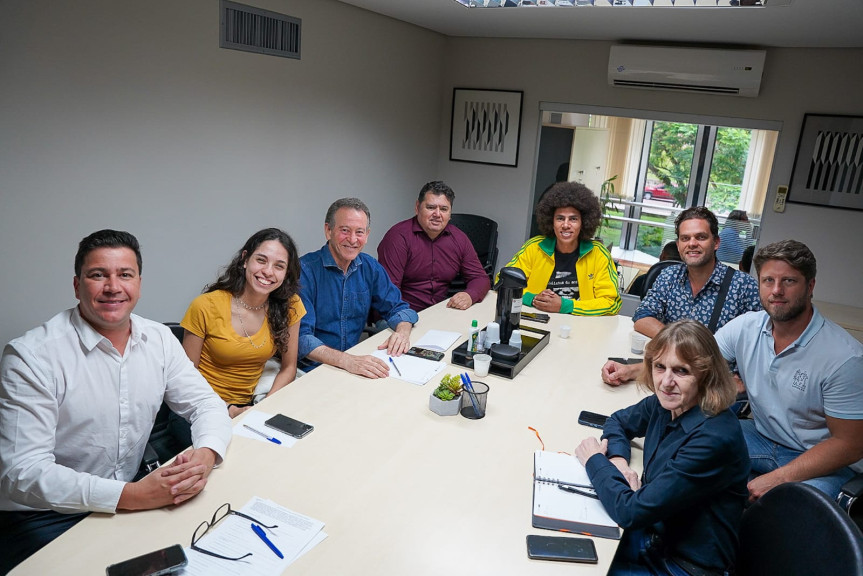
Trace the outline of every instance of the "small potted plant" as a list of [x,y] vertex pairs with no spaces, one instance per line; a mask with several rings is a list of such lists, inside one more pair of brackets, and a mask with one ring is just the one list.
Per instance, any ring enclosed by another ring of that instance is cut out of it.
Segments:
[[429,409],[437,414],[441,416],[451,416],[459,413],[460,401],[460,397],[462,389],[462,384],[458,376],[446,374],[441,380],[441,383],[433,392],[430,397],[429,404]]

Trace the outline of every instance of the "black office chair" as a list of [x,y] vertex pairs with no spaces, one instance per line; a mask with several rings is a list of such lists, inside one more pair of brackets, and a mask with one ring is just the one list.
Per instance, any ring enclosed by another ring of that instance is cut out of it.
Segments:
[[773,488],[744,512],[739,534],[740,544],[737,566],[737,576],[798,576],[823,575],[863,576],[863,534],[857,526],[838,505],[816,488],[802,483],[786,483]]
[[643,289],[642,298],[648,293],[659,275],[665,268],[675,265],[683,265],[682,262],[675,260],[663,260],[665,261],[660,261],[652,265],[644,275],[645,279],[643,285]]
[[863,531],[863,498],[863,473],[859,473],[844,484],[836,501],[842,509],[846,511],[859,528]]
[[[171,429],[170,421],[173,413],[167,404],[163,401],[154,421],[154,425],[151,431],[138,477],[144,475],[148,472],[154,470],[161,464],[169,460],[186,448]],[[175,337],[182,343],[184,335],[184,330],[176,321],[163,323],[170,328]]]
[[[497,222],[483,216],[471,214],[452,214],[450,223],[458,228],[467,235],[476,251],[480,262],[489,277],[492,284],[498,255],[497,241],[498,237],[498,226]],[[466,284],[458,275],[450,285],[449,295],[465,290]]]

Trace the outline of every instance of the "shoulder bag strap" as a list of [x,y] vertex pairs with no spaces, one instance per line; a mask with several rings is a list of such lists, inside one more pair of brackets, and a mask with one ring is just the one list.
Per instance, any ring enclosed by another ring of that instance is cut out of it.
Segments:
[[715,333],[716,331],[719,319],[731,282],[736,271],[732,268],[728,267],[721,283],[720,288],[708,326],[711,333]]

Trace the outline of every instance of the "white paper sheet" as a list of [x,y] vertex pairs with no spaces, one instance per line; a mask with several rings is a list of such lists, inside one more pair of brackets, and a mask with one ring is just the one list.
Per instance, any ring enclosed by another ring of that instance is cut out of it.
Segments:
[[413,345],[415,346],[441,352],[447,351],[459,338],[463,337],[463,333],[451,331],[429,330]]
[[252,556],[236,561],[220,559],[186,548],[188,565],[178,573],[182,576],[232,576],[249,575],[260,576],[281,574],[292,562],[310,550],[328,536],[322,530],[324,523],[292,511],[269,500],[255,497],[239,510],[267,525],[277,525],[273,529],[263,528],[268,537],[284,556],[282,560],[252,531],[250,520],[232,514],[222,520],[197,543],[199,547],[222,555],[238,557],[251,551]]
[[393,362],[398,369],[397,371],[389,360],[389,356],[385,350],[375,350],[372,355],[380,359],[390,367],[389,376],[398,379],[417,385],[423,385],[446,367],[446,362],[442,361],[437,362],[404,354],[398,357],[393,357]]

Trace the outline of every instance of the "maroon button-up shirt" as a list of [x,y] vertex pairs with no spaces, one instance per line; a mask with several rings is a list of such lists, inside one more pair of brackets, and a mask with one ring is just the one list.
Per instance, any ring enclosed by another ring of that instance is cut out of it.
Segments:
[[393,283],[401,290],[403,299],[417,312],[446,299],[449,285],[459,272],[467,284],[466,291],[474,303],[481,301],[490,288],[489,278],[480,263],[477,254],[466,234],[453,225],[449,225],[433,240],[426,234],[415,217],[395,224],[385,235],[378,246],[378,260],[386,270]]

